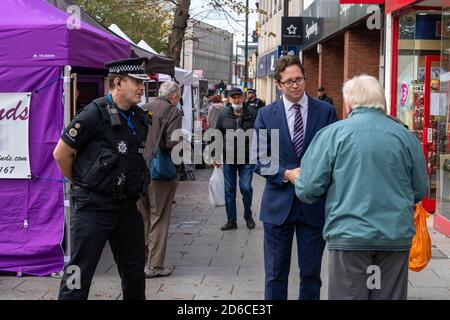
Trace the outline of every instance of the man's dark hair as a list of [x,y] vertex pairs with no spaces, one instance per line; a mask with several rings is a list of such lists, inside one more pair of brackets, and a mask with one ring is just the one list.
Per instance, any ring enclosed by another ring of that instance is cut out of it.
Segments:
[[287,68],[293,65],[297,65],[301,70],[304,76],[306,77],[306,75],[304,67],[301,62],[299,57],[297,56],[288,55],[284,55],[277,60],[275,67],[275,72],[274,79],[278,81],[282,80],[281,79],[281,73]]

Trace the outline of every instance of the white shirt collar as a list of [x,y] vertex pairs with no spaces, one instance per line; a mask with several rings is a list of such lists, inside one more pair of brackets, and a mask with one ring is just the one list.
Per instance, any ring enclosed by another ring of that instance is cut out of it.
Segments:
[[[301,108],[307,108],[308,106],[308,97],[306,93],[307,92],[305,92],[300,100],[297,102],[295,102],[299,104],[303,107]],[[286,114],[292,107],[292,106],[294,103],[290,101],[286,98],[284,94],[283,95],[283,103],[285,108]]]

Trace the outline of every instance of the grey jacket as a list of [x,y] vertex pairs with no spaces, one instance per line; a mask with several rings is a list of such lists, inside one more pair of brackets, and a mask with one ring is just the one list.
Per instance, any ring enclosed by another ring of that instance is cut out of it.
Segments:
[[182,128],[182,114],[176,107],[171,105],[165,98],[159,97],[153,99],[142,107],[145,110],[150,112],[152,116],[152,124],[148,132],[145,150],[144,151],[144,158],[147,162],[152,155],[161,127],[162,122],[162,118],[168,107],[173,109],[172,110],[169,116],[168,121],[160,142],[160,149],[169,151],[172,150],[174,146],[178,144],[178,141],[171,141],[171,136],[174,131]]

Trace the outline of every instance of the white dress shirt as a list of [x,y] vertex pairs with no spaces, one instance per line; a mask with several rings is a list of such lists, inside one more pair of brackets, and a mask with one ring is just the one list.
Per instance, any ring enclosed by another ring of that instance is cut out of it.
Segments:
[[[287,100],[283,93],[283,102],[285,110],[287,122],[291,138],[291,141],[293,141],[294,134],[295,114],[296,110],[292,107],[294,103]],[[301,109],[300,110],[302,116],[303,122],[304,134],[305,136],[307,122],[308,108],[308,97],[305,92],[302,97],[297,103],[301,105]]]

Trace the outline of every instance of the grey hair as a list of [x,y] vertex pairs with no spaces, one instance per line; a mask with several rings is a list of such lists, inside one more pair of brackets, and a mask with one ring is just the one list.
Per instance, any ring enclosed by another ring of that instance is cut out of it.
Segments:
[[386,111],[386,101],[384,91],[379,82],[375,77],[363,74],[346,81],[343,87],[343,92],[344,100],[351,105],[353,110],[354,109],[359,107],[376,108]]
[[175,94],[181,94],[181,90],[179,85],[176,83],[172,81],[169,81],[162,83],[159,89],[158,95],[161,97],[168,98]]

